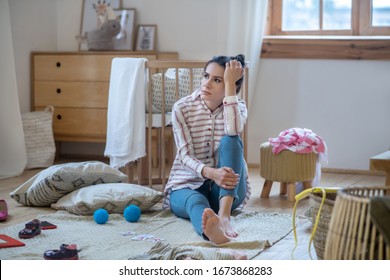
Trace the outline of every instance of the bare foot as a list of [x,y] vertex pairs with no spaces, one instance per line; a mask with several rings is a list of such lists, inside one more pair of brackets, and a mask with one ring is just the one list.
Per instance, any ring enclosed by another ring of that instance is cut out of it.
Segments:
[[230,219],[228,218],[220,218],[223,229],[224,227],[225,234],[229,237],[230,237],[234,238],[238,236],[238,233],[235,231],[230,222]]
[[229,242],[230,240],[228,236],[225,233],[223,226],[219,217],[217,214],[215,214],[213,210],[209,208],[206,208],[203,213],[202,216],[202,225],[203,233],[207,236],[210,241],[215,243],[216,244],[221,244]]

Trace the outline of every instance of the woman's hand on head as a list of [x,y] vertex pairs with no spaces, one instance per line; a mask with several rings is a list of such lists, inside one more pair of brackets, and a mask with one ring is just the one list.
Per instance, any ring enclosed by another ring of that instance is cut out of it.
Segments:
[[224,77],[225,83],[234,83],[242,77],[244,73],[244,70],[240,62],[236,60],[229,60],[231,61],[227,62],[225,66],[226,66],[224,74]]

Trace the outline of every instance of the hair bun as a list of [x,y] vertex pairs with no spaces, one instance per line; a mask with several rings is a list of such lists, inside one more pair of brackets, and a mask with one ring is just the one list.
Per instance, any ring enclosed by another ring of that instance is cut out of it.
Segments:
[[239,54],[234,58],[241,63],[244,68],[245,65],[245,56],[243,54]]

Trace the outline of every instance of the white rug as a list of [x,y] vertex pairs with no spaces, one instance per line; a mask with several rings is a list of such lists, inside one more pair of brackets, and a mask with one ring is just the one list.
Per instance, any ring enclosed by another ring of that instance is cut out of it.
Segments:
[[169,211],[154,211],[142,214],[141,219],[135,223],[128,222],[119,214],[111,214],[107,223],[102,225],[96,224],[91,216],[77,216],[64,211],[58,211],[57,213],[38,216],[41,221],[45,220],[57,225],[57,229],[43,230],[41,234],[30,239],[18,239],[18,232],[25,227],[23,223],[1,230],[1,234],[6,234],[25,243],[27,246],[0,249],[0,259],[4,260],[19,259],[25,260],[36,259],[42,260],[45,250],[58,249],[61,244],[76,244],[80,250],[79,258],[89,260],[99,259],[103,260],[142,259],[178,259],[187,256],[199,259],[229,259],[230,255],[224,253],[224,248],[230,248],[242,251],[251,259],[255,257],[264,250],[289,234],[292,230],[292,216],[287,214],[274,214],[254,212],[242,212],[232,218],[232,223],[240,235],[235,240],[222,246],[215,247],[195,233],[190,222],[176,217]]

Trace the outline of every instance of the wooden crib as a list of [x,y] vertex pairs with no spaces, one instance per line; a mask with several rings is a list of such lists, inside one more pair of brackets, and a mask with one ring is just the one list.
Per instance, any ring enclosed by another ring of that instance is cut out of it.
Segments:
[[[146,98],[146,156],[134,163],[130,163],[125,167],[124,171],[129,177],[129,182],[151,186],[161,189],[165,186],[176,152],[172,129],[170,121],[171,111],[174,102],[184,96],[190,94],[200,86],[200,82],[203,75],[203,70],[207,61],[179,61],[147,61],[146,66],[148,73],[148,92]],[[248,67],[245,67],[245,78],[239,97],[248,103]],[[247,124],[241,136],[244,146],[244,154],[246,159],[247,153]]]

